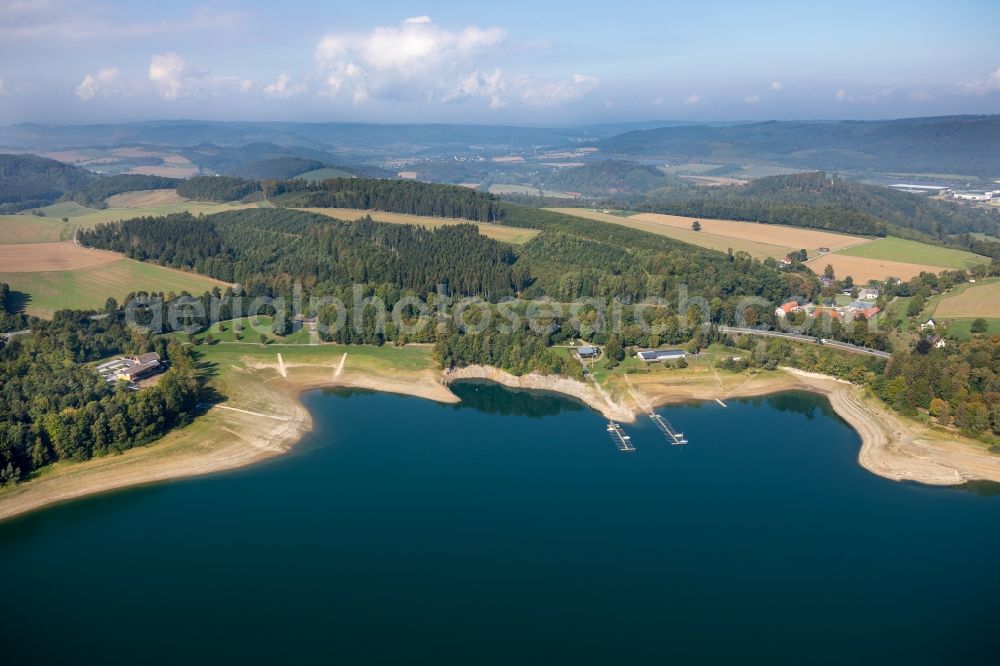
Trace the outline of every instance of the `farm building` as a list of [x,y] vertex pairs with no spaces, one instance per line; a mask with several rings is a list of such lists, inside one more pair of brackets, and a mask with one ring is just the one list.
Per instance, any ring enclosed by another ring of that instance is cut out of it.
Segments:
[[598,354],[598,349],[595,347],[589,346],[580,347],[577,351],[578,356],[582,359],[587,358],[595,358]]
[[860,311],[855,313],[855,316],[862,318],[867,320],[872,318],[880,312],[880,308],[872,306]]
[[686,357],[686,352],[682,350],[643,350],[636,353],[637,358],[645,362],[670,361],[681,359]]
[[864,288],[858,291],[858,300],[877,300],[880,295],[879,289],[875,288]]
[[799,304],[795,301],[789,301],[779,306],[775,311],[775,315],[779,317],[784,317],[790,313],[797,312],[800,308]]
[[129,356],[124,359],[126,363],[125,367],[119,368],[116,375],[118,379],[132,382],[146,377],[158,371],[161,366],[159,355],[153,352],[135,356]]

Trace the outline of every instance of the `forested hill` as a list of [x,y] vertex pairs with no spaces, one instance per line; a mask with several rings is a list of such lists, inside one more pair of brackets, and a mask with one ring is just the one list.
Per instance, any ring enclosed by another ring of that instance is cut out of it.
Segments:
[[148,189],[175,188],[181,180],[149,175],[127,174],[104,176],[93,173],[85,169],[53,160],[32,155],[0,155],[0,213],[8,213],[26,209],[43,207],[61,200],[72,200],[84,206],[95,208],[106,208],[105,199],[116,194]]
[[501,204],[496,197],[459,186],[436,185],[414,181],[367,179],[361,178],[338,178],[316,182],[293,180],[267,184],[266,192],[270,201],[276,205],[292,207],[324,207],[364,209],[429,216],[465,219],[480,222],[496,222],[502,215]]
[[51,204],[68,194],[84,188],[100,177],[82,168],[69,165],[53,160],[32,155],[0,154],[0,214],[14,212],[25,209],[41,207]]
[[938,201],[885,187],[861,184],[819,172],[756,179],[743,187],[664,189],[650,192],[643,208],[658,212],[725,219],[737,219],[879,236],[889,234],[944,240],[951,235],[975,232],[1000,235],[1000,213]]
[[495,299],[514,294],[526,285],[527,275],[514,267],[515,257],[510,246],[481,236],[473,225],[452,225],[432,230],[414,226],[374,222],[369,219],[346,223],[323,215],[283,209],[247,209],[197,218],[185,212],[160,218],[138,218],[79,232],[82,244],[118,251],[140,260],[149,260],[174,267],[191,269],[228,282],[240,282],[253,293],[284,294],[293,279],[325,293],[357,283],[384,285],[425,295],[442,285],[456,295]]
[[797,167],[832,170],[945,173],[993,177],[1000,172],[1000,143],[1000,115],[985,116],[956,116],[876,121],[811,122],[777,121],[721,127],[667,127],[629,132],[596,143],[603,153],[687,161],[694,160],[727,164],[745,160],[766,161]]
[[546,188],[600,196],[611,196],[641,194],[653,189],[681,183],[676,177],[667,175],[655,167],[634,162],[615,160],[609,160],[587,164],[579,167],[565,168],[546,178],[544,184]]

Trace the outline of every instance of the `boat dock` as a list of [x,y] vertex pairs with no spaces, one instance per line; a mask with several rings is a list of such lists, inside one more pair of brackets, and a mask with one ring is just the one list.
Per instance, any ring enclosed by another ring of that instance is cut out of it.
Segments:
[[650,418],[666,436],[672,445],[685,445],[689,442],[684,437],[683,433],[679,432],[673,428],[669,421],[657,414],[650,412]]
[[625,452],[630,452],[635,451],[635,449],[631,442],[630,436],[626,434],[620,425],[612,421],[607,425],[607,430],[612,439],[620,451]]

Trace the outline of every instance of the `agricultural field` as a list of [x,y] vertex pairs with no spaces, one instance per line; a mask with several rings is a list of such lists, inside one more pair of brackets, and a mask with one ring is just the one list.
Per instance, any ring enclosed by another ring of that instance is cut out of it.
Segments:
[[5,273],[28,273],[58,271],[70,271],[110,263],[121,259],[122,255],[112,252],[78,246],[71,241],[53,242],[10,244],[0,245],[0,269]]
[[143,216],[160,216],[183,212],[189,212],[195,215],[215,213],[247,208],[256,207],[258,204],[232,204],[182,200],[178,203],[129,208],[109,208],[101,210],[86,209],[92,211],[70,218],[72,224],[81,228],[91,228],[105,222],[111,222]]
[[818,247],[828,247],[833,251],[851,246],[871,242],[867,238],[817,230],[741,221],[706,219],[651,213],[640,213],[626,219],[658,224],[675,228],[690,230],[693,222],[697,219],[701,226],[700,234],[747,240],[781,246],[791,249],[806,249],[810,256],[816,253]]
[[[43,263],[35,263],[33,271],[16,271],[10,269],[24,266],[8,264],[0,255],[0,282],[9,283],[11,290],[27,294],[25,309],[27,314],[47,318],[59,309],[101,309],[108,297],[115,297],[120,301],[130,292],[143,290],[153,292],[174,292],[178,294],[185,291],[198,295],[215,286],[226,287],[224,283],[207,277],[125,258],[118,254],[82,248],[75,249],[101,253],[103,261],[80,266],[73,269],[43,268]],[[65,246],[76,247],[71,244],[45,244],[57,251]],[[47,265],[58,264],[58,260],[50,257]]]
[[966,251],[941,247],[915,241],[892,237],[886,237],[865,244],[843,249],[837,253],[842,255],[925,265],[940,268],[937,272],[946,269],[968,269],[978,264],[989,263],[989,258]]
[[190,200],[183,198],[173,189],[157,189],[153,190],[144,190],[129,192],[108,197],[106,201],[108,208],[117,209],[134,209],[186,203]]
[[686,229],[638,220],[635,216],[629,217],[602,213],[580,208],[556,208],[550,210],[574,216],[616,224],[670,238],[701,247],[723,252],[731,248],[735,252],[742,251],[761,259],[768,257],[781,258],[788,254],[791,248],[784,246],[747,240],[723,237],[690,230],[690,220]]
[[55,242],[65,239],[65,234],[72,234],[73,225],[61,222],[61,218],[47,217],[40,217],[29,214],[22,214],[18,215],[0,215],[0,245],[7,244],[21,244]]
[[327,167],[326,168],[318,169],[302,173],[293,178],[302,179],[314,182],[335,178],[352,178],[356,176],[344,170]]
[[953,292],[946,295],[938,302],[933,314],[935,318],[965,317],[972,318],[980,317],[991,318],[1000,318],[1000,281],[977,284],[969,284],[963,287],[956,288]]
[[376,221],[398,224],[411,224],[431,229],[453,224],[475,224],[483,235],[499,241],[515,244],[522,244],[527,242],[540,232],[536,230],[513,227],[490,223],[474,223],[463,219],[447,218],[441,218],[356,209],[332,208],[304,208],[298,209],[321,214],[345,221],[355,221],[369,215]]
[[945,269],[939,267],[926,265],[849,256],[839,253],[831,253],[807,261],[806,265],[817,274],[822,274],[827,265],[832,265],[837,279],[842,279],[848,276],[852,277],[856,283],[866,283],[870,280],[884,280],[888,277],[894,277],[906,281],[924,272],[938,273]]
[[537,187],[512,184],[495,184],[490,186],[488,191],[493,194],[501,195],[504,194],[520,194],[532,196],[542,196],[555,198],[572,199],[580,198],[578,194],[561,191],[541,189]]

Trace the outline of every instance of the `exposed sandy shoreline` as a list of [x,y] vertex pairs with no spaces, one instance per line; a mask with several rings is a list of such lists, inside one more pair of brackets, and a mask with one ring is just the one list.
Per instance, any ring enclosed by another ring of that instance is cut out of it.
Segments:
[[[459,402],[446,384],[459,379],[486,379],[510,387],[558,392],[581,400],[611,420],[630,421],[654,406],[696,399],[708,400],[755,396],[789,390],[809,390],[827,396],[836,412],[859,433],[862,443],[857,461],[866,469],[887,479],[915,481],[932,485],[953,485],[976,479],[1000,482],[1000,456],[990,455],[984,448],[899,417],[865,396],[860,388],[834,378],[792,369],[747,378],[731,388],[664,382],[662,377],[630,380],[628,397],[618,398],[599,394],[591,385],[565,378],[537,375],[518,377],[494,368],[478,366],[453,371],[442,376],[431,371],[392,378],[361,373],[333,376],[325,366],[322,373],[307,370],[282,377],[274,365],[247,369],[268,374],[254,385],[253,399],[214,407],[191,426],[170,434],[152,446],[136,448],[118,456],[98,458],[83,463],[58,463],[41,476],[0,492],[0,520],[68,500],[127,487],[220,472],[252,464],[286,453],[312,428],[312,419],[299,398],[306,389],[345,386],[410,395],[446,403]],[[295,369],[295,363],[286,363],[284,370]]]

